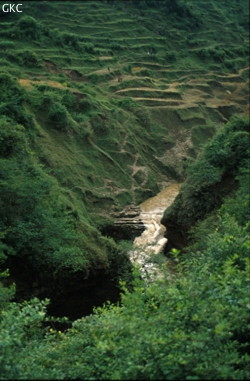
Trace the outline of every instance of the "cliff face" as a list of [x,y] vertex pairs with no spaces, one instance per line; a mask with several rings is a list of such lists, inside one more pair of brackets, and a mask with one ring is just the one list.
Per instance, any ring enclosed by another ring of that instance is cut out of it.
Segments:
[[113,216],[114,219],[112,223],[104,228],[101,232],[106,235],[111,236],[117,241],[122,240],[127,240],[131,241],[143,232],[145,228],[144,224],[140,216],[140,210],[139,206],[134,205],[130,205],[126,207],[121,211],[114,213]]

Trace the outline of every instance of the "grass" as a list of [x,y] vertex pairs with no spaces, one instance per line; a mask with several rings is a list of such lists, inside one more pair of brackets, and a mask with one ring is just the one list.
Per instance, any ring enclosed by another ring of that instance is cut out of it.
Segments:
[[[206,2],[200,1],[188,1],[196,18],[201,21],[194,29],[188,20],[164,13],[160,7],[142,10],[130,3],[109,4],[102,1],[31,3],[27,2],[23,5],[25,17],[31,16],[36,20],[35,26],[39,33],[36,39],[28,35],[19,36],[23,29],[18,30],[20,16],[13,14],[0,19],[2,26],[0,33],[1,39],[0,68],[11,73],[18,79],[31,80],[32,87],[24,87],[28,98],[32,99],[34,90],[37,86],[47,84],[51,91],[56,82],[74,94],[74,102],[66,107],[71,126],[67,131],[57,131],[52,122],[48,122],[46,108],[38,113],[33,105],[30,110],[37,123],[37,136],[33,149],[38,158],[58,180],[63,190],[64,196],[82,216],[110,213],[110,206],[121,208],[132,200],[138,203],[142,201],[150,189],[157,193],[160,182],[173,180],[175,171],[155,158],[161,155],[168,155],[170,149],[181,147],[184,139],[191,139],[197,152],[214,131],[210,122],[220,124],[226,120],[220,112],[228,85],[223,82],[230,82],[237,87],[230,89],[234,96],[235,105],[244,113],[242,97],[247,97],[247,71],[239,75],[238,71],[248,65],[247,52],[248,35],[246,26],[247,8],[244,2],[226,4],[215,1]],[[134,177],[132,168],[137,153],[139,156],[139,164],[148,170],[148,180],[142,185],[144,178],[142,172]],[[27,63],[22,56],[24,51],[35,54],[37,64]],[[191,98],[186,94],[193,89],[203,90],[203,95]],[[64,33],[73,34],[74,38],[67,43],[62,40]],[[65,92],[63,88],[55,93],[61,103]],[[219,100],[217,105],[208,104],[206,96]],[[218,83],[223,93],[218,93],[214,80]],[[142,190],[132,193],[134,185]],[[177,154],[176,159],[181,167],[181,160]],[[82,93],[84,100],[79,100]]]

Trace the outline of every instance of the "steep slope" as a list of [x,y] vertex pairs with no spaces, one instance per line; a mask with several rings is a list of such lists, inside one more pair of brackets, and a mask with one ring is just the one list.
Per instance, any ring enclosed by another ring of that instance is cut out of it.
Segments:
[[197,161],[189,168],[187,177],[175,201],[165,212],[162,222],[167,228],[167,235],[169,243],[168,250],[172,246],[179,248],[183,248],[189,242],[191,229],[198,223],[218,209],[227,196],[234,194],[238,186],[239,174],[243,171],[242,168],[248,169],[249,161],[249,122],[247,118],[243,119],[234,117],[230,122],[217,133],[212,141],[206,145],[204,150],[199,156]]
[[[231,2],[226,12],[224,3],[209,2],[181,3],[178,9],[169,8],[169,2],[149,2],[149,8],[143,6],[142,2],[92,2],[68,2],[25,4],[25,16],[32,15],[37,21],[19,19],[16,24],[16,38],[20,35],[18,49],[7,48],[7,53],[13,72],[28,92],[39,87],[41,92],[70,93],[75,97],[66,107],[83,135],[83,143],[72,126],[68,127],[74,142],[72,148],[60,145],[63,155],[69,159],[71,152],[85,152],[76,159],[80,168],[86,167],[85,161],[95,162],[94,168],[87,169],[88,179],[84,170],[83,179],[76,174],[74,158],[66,164],[54,156],[60,155],[56,139],[69,139],[61,132],[53,138],[51,128],[38,141],[42,146],[48,164],[65,187],[66,181],[60,178],[58,167],[63,168],[63,177],[68,179],[66,166],[73,184],[67,185],[71,189],[80,185],[79,194],[84,193],[87,200],[86,207],[95,203],[95,212],[100,204],[101,209],[114,205],[140,201],[161,186],[162,182],[184,176],[185,160],[195,155],[200,146],[213,132],[214,124],[222,124],[234,113],[247,113],[247,81],[249,68],[247,61],[247,32],[245,28],[247,13],[245,2]],[[12,31],[12,22],[6,22],[3,34],[6,38],[8,27]],[[24,65],[21,70],[17,68],[15,60]],[[41,121],[42,126],[43,130],[47,130],[46,121]],[[133,170],[135,164],[140,169]],[[53,148],[54,155],[50,154]]]
[[[124,254],[113,241],[100,233],[112,230],[113,212],[120,211],[128,204],[138,204],[170,183],[185,179],[188,163],[194,159],[204,143],[235,113],[247,114],[249,65],[247,57],[248,37],[247,28],[248,6],[245,0],[228,2],[204,1],[147,1],[24,2],[22,14],[0,14],[1,86],[2,141],[7,150],[2,150],[2,177],[6,204],[1,207],[6,218],[2,227],[5,267],[9,266],[15,279],[21,278],[17,288],[22,291],[23,283],[29,279],[28,291],[35,295],[46,295],[36,283],[37,277],[42,285],[53,283],[57,292],[65,291],[64,278],[71,279],[73,272],[77,283],[92,276],[96,280],[104,271],[109,279],[116,276],[118,269],[126,265]],[[36,260],[39,264],[33,274],[27,275]],[[29,189],[19,189],[20,184],[31,184]],[[43,215],[44,208],[50,211]],[[5,170],[9,162],[9,173]],[[11,217],[6,210],[12,210]]]

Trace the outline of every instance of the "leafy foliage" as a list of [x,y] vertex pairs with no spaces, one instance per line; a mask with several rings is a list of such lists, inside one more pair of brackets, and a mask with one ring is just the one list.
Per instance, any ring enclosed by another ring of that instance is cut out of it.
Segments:
[[18,21],[16,26],[17,30],[17,33],[18,37],[22,37],[23,38],[39,40],[41,33],[42,28],[40,24],[39,24],[37,20],[30,16],[22,16]]
[[19,123],[28,127],[32,127],[33,124],[31,115],[25,110],[23,106],[26,98],[26,95],[24,91],[14,78],[10,75],[6,73],[0,73],[0,84],[1,88],[0,99],[0,112],[2,116],[6,116],[9,120],[11,118],[15,123]]
[[203,218],[207,213],[211,212],[222,203],[223,198],[230,190],[227,184],[231,183],[231,187],[234,182],[234,178],[239,172],[244,163],[249,157],[249,142],[248,121],[244,118],[233,118],[226,126],[219,130],[215,138],[210,141],[197,161],[189,167],[187,179],[182,189],[175,202],[165,213],[163,220],[167,226],[171,220],[174,220],[187,230],[199,220]]
[[[1,256],[4,268],[9,265],[12,273],[18,260],[22,267],[19,274],[24,277],[28,267],[42,276],[52,279],[62,277],[65,272],[75,272],[80,271],[86,275],[91,267],[100,267],[108,269],[112,260],[114,267],[121,265],[124,259],[119,256],[120,252],[115,244],[105,240],[95,227],[91,229],[86,220],[77,220],[77,214],[72,212],[72,208],[67,206],[62,196],[62,192],[57,181],[37,162],[36,156],[31,149],[33,134],[27,133],[27,127],[34,126],[33,122],[29,124],[29,115],[26,110],[28,105],[39,112],[39,108],[47,106],[49,120],[55,129],[66,130],[72,125],[73,121],[66,107],[77,107],[75,98],[63,92],[58,95],[56,93],[35,91],[30,98],[11,76],[1,74],[0,81],[3,92],[0,96],[0,106],[3,115],[0,119],[0,183],[1,193],[0,208],[1,220],[0,225],[1,237]],[[98,250],[96,242],[100,242],[103,250]]]
[[[209,243],[208,248],[201,253],[198,252],[179,265],[177,276],[172,284],[167,281],[158,282],[147,287],[138,279],[134,281],[134,289],[130,293],[125,287],[121,307],[108,305],[104,308],[96,310],[95,315],[76,321],[71,329],[64,333],[56,332],[43,340],[29,341],[29,347],[32,351],[25,350],[27,344],[23,342],[22,347],[17,355],[20,372],[16,376],[30,378],[34,373],[36,378],[54,379],[171,379],[246,379],[249,375],[249,358],[244,338],[247,334],[247,319],[249,306],[245,262],[243,268],[237,267],[237,256],[233,255],[216,263],[211,255],[214,249]],[[227,239],[227,235],[221,235],[221,241],[217,241],[217,251],[223,249]],[[11,377],[16,368],[13,368],[7,378]],[[210,242],[218,238],[211,235]],[[235,240],[240,242],[241,237],[237,236]],[[24,324],[15,320],[15,324]]]

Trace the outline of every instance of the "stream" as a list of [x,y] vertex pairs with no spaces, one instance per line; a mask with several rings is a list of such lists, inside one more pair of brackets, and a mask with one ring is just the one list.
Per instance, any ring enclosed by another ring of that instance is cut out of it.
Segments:
[[163,276],[161,268],[167,260],[162,252],[168,240],[164,236],[166,229],[160,222],[166,209],[171,205],[178,194],[181,184],[174,183],[170,185],[162,190],[155,196],[148,199],[139,205],[141,210],[140,214],[140,218],[143,222],[146,228],[141,235],[135,238],[133,243],[135,247],[129,253],[130,260],[134,266],[139,267],[140,274],[143,280],[152,281]]
[[[140,272],[141,278],[146,281],[152,281],[163,276],[163,271],[164,263],[169,265],[167,257],[162,253],[167,240],[164,236],[166,229],[160,222],[164,212],[172,203],[179,192],[180,184],[171,184],[160,192],[155,196],[148,199],[139,205],[122,214],[122,219],[125,220],[125,225],[131,224],[131,221],[136,223],[132,227],[138,234],[133,243],[133,248],[129,253],[130,260],[134,266],[138,267]],[[50,296],[51,302],[48,308],[49,314],[53,316],[67,316],[71,322],[78,318],[92,314],[94,306],[100,306],[108,300],[115,303],[120,299],[120,290],[116,282],[110,279],[108,274],[99,274],[98,277],[94,276],[86,280],[84,283],[79,279],[72,280],[72,284],[68,291],[58,295],[54,298]],[[172,279],[171,266],[168,266],[167,278]],[[141,229],[135,229],[138,224]],[[121,229],[119,223],[117,229]],[[69,328],[67,326],[62,329]]]

